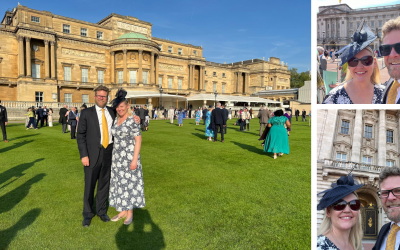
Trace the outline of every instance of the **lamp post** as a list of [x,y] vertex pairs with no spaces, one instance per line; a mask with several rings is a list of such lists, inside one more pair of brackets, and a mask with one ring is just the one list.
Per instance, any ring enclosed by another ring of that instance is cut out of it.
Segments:
[[218,94],[217,91],[214,91],[215,98],[214,107],[215,109],[216,107],[216,99]]
[[162,106],[162,95],[163,89],[161,85],[159,89],[160,93],[160,101],[161,103],[159,105],[161,110]]

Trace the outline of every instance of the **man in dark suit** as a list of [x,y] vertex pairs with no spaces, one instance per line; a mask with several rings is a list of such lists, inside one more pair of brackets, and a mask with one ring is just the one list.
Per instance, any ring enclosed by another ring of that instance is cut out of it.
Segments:
[[202,113],[203,125],[205,125],[205,123],[207,116],[208,109],[204,107],[203,108]]
[[49,110],[45,107],[47,106],[44,106],[43,111],[43,118],[46,123],[45,127],[46,126],[48,126],[48,114]]
[[143,132],[145,129],[145,111],[143,107],[143,105],[141,105],[138,112],[138,116],[140,117],[140,122],[142,130]]
[[76,139],[76,135],[75,137],[76,132],[76,128],[78,120],[78,118],[76,112],[76,108],[74,107],[71,108],[73,109],[69,112],[68,117],[68,118],[70,122],[71,129],[70,133],[71,135],[71,139]]
[[67,119],[66,114],[68,111],[68,106],[66,105],[64,105],[64,107],[60,109],[59,114],[59,123],[63,124],[62,125],[62,132],[65,133],[66,133],[67,123]]
[[[224,113],[225,125],[226,123],[226,122],[228,119],[228,111],[225,107],[225,105],[222,105],[222,109]],[[224,134],[228,133],[227,132],[227,126],[224,126]]]
[[400,187],[400,167],[386,167],[379,175],[380,190],[379,195],[382,203],[382,207],[386,214],[390,222],[382,226],[379,233],[377,240],[372,250],[377,250],[388,249],[392,250],[396,249],[400,249],[400,234],[396,232],[400,231]]
[[305,121],[307,121],[306,116],[306,112],[303,108],[302,115],[302,122]]
[[217,138],[218,132],[219,130],[221,133],[221,142],[224,142],[224,136],[223,129],[226,125],[226,121],[224,113],[222,109],[221,108],[221,103],[218,102],[217,105],[216,109],[213,110],[211,116],[211,123],[215,124],[214,125],[214,142],[217,142]]
[[261,138],[261,134],[262,135],[264,130],[268,123],[268,119],[269,120],[271,116],[269,111],[262,106],[260,111],[259,112],[257,116],[259,118],[260,128],[259,134]]
[[3,137],[3,141],[8,143],[6,131],[6,127],[8,122],[7,111],[5,107],[1,105],[1,99],[0,102],[0,126],[2,130]]
[[44,119],[43,114],[43,110],[40,105],[39,108],[36,110],[37,120],[41,122],[41,127],[43,127]]
[[296,121],[298,121],[298,118],[300,114],[300,112],[297,108],[295,111]]

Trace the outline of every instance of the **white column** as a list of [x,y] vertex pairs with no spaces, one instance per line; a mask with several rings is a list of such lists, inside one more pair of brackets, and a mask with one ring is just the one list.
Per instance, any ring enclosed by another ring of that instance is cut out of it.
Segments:
[[353,138],[352,148],[351,159],[352,162],[360,162],[361,145],[362,141],[362,127],[363,129],[362,122],[362,110],[357,108],[356,113],[355,121],[354,125]]
[[378,151],[378,165],[381,166],[386,166],[386,110],[379,110],[379,126]]

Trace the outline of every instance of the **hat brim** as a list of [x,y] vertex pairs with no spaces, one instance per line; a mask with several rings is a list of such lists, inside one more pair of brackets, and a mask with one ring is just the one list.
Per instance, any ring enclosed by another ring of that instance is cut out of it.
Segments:
[[317,207],[317,210],[322,210],[332,205],[341,199],[348,195],[352,193],[363,186],[363,184],[359,185],[349,186],[337,186],[325,194],[321,200],[320,201]]

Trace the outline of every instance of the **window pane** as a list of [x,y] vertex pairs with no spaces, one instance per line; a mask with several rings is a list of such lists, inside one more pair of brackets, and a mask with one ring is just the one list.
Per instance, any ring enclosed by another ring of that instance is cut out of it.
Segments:
[[168,88],[171,89],[172,89],[172,78],[168,78]]
[[82,82],[88,82],[88,69],[82,69]]
[[71,67],[64,67],[64,81],[71,81]]
[[123,71],[118,71],[118,83],[123,83]]
[[216,83],[214,83],[213,86],[213,92],[217,91],[216,90]]
[[143,83],[146,84],[148,83],[148,72],[147,71],[143,71]]
[[70,25],[63,24],[63,32],[66,33],[70,33]]
[[159,77],[158,81],[159,83],[159,87],[163,86],[162,85],[162,77]]
[[205,82],[204,85],[204,89],[206,92],[207,86],[207,82]]
[[97,31],[97,39],[101,39],[102,41],[103,37],[103,32]]
[[86,38],[87,34],[87,29],[85,28],[81,28],[81,36],[85,36]]
[[225,85],[222,85],[222,93],[225,93]]
[[43,102],[43,92],[35,92],[35,102]]
[[39,17],[31,16],[31,21],[33,22],[40,23],[40,18]]
[[104,71],[100,70],[98,72],[98,83],[104,83]]
[[182,89],[182,79],[178,79],[178,89]]
[[82,94],[82,103],[89,103],[89,95],[85,94]]
[[137,71],[129,71],[129,78],[130,78],[129,82],[132,83],[137,83],[137,76],[136,78],[137,74]]
[[65,100],[63,101],[68,102],[72,102],[72,94],[66,94],[68,93],[64,94],[64,98]]

